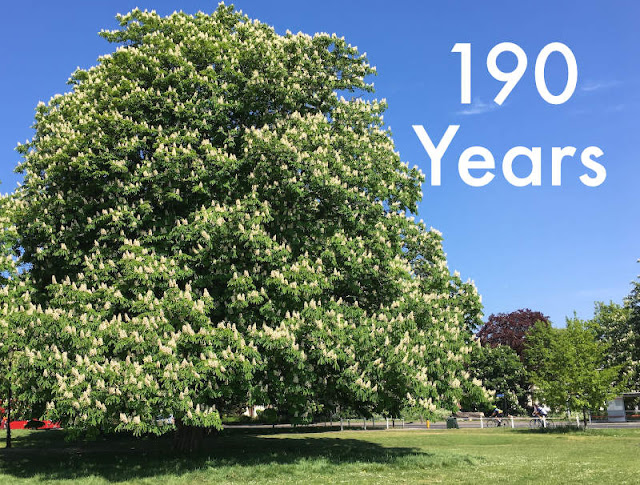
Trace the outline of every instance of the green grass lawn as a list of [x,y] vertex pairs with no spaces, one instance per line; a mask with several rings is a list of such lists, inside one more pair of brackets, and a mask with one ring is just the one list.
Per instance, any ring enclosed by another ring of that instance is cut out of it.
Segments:
[[176,455],[171,452],[171,440],[167,438],[135,440],[127,437],[84,443],[66,443],[60,431],[15,432],[14,449],[0,451],[0,483],[69,483],[92,484],[118,483],[161,484],[166,485],[194,483],[474,483],[640,483],[640,430],[598,430],[564,433],[542,433],[525,430],[480,429],[400,431],[289,432],[262,430],[226,430],[220,435],[208,437],[202,451],[192,455]]

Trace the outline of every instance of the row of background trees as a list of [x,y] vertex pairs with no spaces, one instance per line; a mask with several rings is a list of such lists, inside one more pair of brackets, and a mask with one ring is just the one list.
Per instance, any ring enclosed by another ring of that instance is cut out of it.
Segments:
[[469,409],[485,410],[491,403],[503,406],[508,413],[525,414],[534,402],[544,403],[555,409],[581,413],[586,425],[589,410],[599,410],[609,400],[627,390],[640,390],[640,375],[637,368],[640,358],[640,281],[633,281],[631,291],[621,304],[596,302],[593,319],[583,320],[575,316],[567,319],[565,328],[553,328],[548,318],[540,312],[522,309],[509,313],[492,314],[476,334],[482,346],[475,349],[471,357],[470,372],[492,392],[503,395],[492,403],[478,402],[468,399],[462,404]]

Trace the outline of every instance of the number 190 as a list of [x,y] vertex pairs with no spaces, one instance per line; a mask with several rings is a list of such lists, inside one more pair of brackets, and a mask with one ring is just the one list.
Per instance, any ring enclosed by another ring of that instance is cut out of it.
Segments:
[[[539,94],[548,103],[557,105],[565,103],[573,94],[576,87],[578,74],[577,63],[574,55],[570,48],[561,42],[553,42],[545,46],[537,56],[535,64],[535,83]],[[487,57],[487,68],[492,77],[505,84],[493,100],[499,105],[502,104],[523,76],[527,66],[527,57],[523,49],[515,43],[503,42],[493,47]],[[548,57],[552,52],[558,52],[564,57],[568,70],[567,80],[563,91],[557,95],[552,94],[547,87],[545,76],[545,69]],[[471,104],[471,43],[456,43],[453,47],[451,52],[459,52],[461,57],[461,104]],[[516,56],[517,62],[515,68],[508,72],[502,71],[497,65],[497,59],[503,52],[510,52]]]

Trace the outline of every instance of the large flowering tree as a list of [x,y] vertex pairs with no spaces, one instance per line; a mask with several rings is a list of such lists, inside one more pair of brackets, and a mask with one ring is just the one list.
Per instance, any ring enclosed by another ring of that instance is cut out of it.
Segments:
[[381,117],[386,103],[342,97],[374,90],[364,79],[375,72],[363,55],[336,35],[276,34],[272,28],[221,5],[212,15],[175,13],[166,18],[139,9],[118,17],[122,28],[100,34],[120,47],[89,70],[77,70],[69,80],[74,90],[37,107],[34,138],[21,148],[24,183],[10,199],[21,263],[29,270],[17,280],[31,288],[17,310],[25,344],[21,353],[23,398],[47,405],[47,415],[72,427],[164,432],[156,416],[174,414],[179,427],[220,427],[220,411],[246,403],[270,404],[291,416],[304,417],[323,410],[394,414],[406,406],[419,406],[428,414],[437,407],[455,408],[464,387],[474,387],[463,367],[472,342],[470,330],[480,322],[480,301],[474,287],[448,271],[439,233],[411,218],[421,197],[422,174],[401,161]]

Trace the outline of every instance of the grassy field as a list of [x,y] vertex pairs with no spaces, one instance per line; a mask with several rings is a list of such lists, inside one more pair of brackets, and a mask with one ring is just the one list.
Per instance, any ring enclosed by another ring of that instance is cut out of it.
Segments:
[[87,443],[66,443],[60,431],[15,432],[14,449],[0,449],[0,483],[78,483],[83,485],[113,483],[159,484],[168,485],[194,483],[539,483],[589,483],[640,484],[640,430],[594,430],[585,432],[543,433],[526,430],[478,429],[406,431],[284,432],[273,433],[262,429],[253,431],[235,430],[207,438],[203,451],[197,454],[177,456],[171,452],[171,440],[118,438]]

